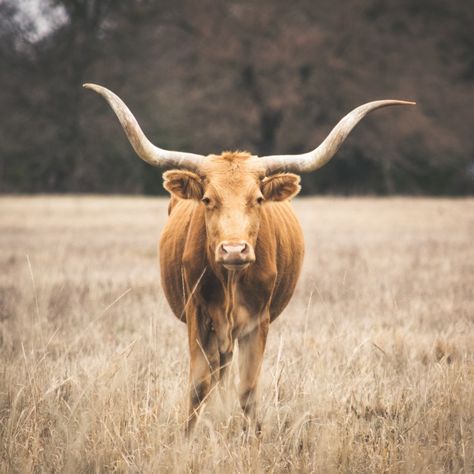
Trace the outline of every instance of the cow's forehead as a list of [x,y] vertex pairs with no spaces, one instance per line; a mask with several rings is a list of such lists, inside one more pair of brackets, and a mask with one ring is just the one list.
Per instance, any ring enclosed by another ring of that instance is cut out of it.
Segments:
[[231,186],[233,185],[244,186],[257,183],[260,179],[264,177],[264,170],[260,164],[258,158],[245,152],[225,152],[220,155],[208,155],[201,166],[201,172],[203,177],[207,182],[212,183]]

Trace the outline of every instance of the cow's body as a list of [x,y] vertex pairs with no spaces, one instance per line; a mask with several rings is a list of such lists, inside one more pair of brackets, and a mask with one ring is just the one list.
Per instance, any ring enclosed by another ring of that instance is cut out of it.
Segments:
[[[169,218],[162,233],[159,249],[162,287],[173,312],[179,319],[187,323],[190,352],[191,404],[191,425],[197,409],[212,385],[224,375],[226,366],[231,362],[235,341],[239,342],[239,362],[241,383],[240,394],[242,407],[249,414],[255,409],[255,392],[264,351],[268,326],[286,307],[293,293],[302,265],[304,250],[303,233],[289,201],[268,202],[261,208],[259,229],[255,245],[256,261],[242,271],[230,271],[215,262],[215,250],[207,236],[205,209],[198,201],[172,197],[169,206]],[[232,160],[227,160],[231,172]],[[241,160],[242,154],[235,154]]]

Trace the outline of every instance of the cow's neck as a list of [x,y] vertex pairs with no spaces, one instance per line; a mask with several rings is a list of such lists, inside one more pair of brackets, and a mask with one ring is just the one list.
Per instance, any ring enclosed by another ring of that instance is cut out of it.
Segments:
[[212,270],[215,275],[221,284],[224,299],[220,310],[213,312],[214,326],[219,342],[219,351],[226,354],[233,351],[235,331],[240,322],[239,313],[240,309],[239,304],[239,283],[243,275],[243,271],[230,271],[214,264]]
[[233,332],[235,323],[237,307],[237,288],[239,277],[236,271],[228,271],[224,281],[225,305],[225,311],[224,309],[225,322],[224,326],[225,330],[225,338],[227,349],[225,352],[231,352],[233,345]]

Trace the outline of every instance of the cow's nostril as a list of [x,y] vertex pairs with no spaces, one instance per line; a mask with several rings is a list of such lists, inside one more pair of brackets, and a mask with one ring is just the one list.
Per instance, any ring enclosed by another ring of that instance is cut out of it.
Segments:
[[218,246],[216,250],[216,262],[222,264],[227,267],[233,267],[229,269],[240,267],[244,267],[255,261],[255,257],[252,245],[244,241],[223,241]]
[[228,259],[232,259],[246,257],[250,254],[250,247],[245,241],[240,243],[224,243],[219,246],[219,252],[223,258]]
[[229,253],[234,254],[238,254],[243,252],[244,246],[245,245],[240,244],[234,245],[228,244],[230,245],[223,245],[222,248],[224,252],[224,253],[229,254]]

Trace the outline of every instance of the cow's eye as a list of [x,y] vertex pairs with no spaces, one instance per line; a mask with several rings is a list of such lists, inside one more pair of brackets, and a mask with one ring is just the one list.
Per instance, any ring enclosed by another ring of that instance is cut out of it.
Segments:
[[204,205],[208,206],[210,203],[211,202],[209,198],[208,197],[204,197],[200,200],[202,201]]
[[259,196],[257,199],[257,204],[261,205],[262,203],[263,205],[264,200],[263,196]]

